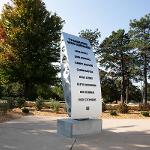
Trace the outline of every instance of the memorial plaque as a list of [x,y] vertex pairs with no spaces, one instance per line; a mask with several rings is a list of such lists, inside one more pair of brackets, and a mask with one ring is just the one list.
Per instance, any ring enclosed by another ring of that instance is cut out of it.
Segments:
[[64,96],[66,103],[69,116],[73,119],[94,118],[96,118],[101,114],[102,110],[101,92],[99,75],[99,71],[97,67],[96,60],[90,44],[88,40],[72,35],[65,33],[62,34],[61,53],[61,73]]

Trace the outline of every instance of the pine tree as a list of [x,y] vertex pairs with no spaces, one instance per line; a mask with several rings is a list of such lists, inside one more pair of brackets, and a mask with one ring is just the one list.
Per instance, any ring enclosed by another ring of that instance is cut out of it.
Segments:
[[121,101],[124,102],[125,102],[126,96],[126,88],[128,87],[127,82],[129,78],[129,74],[131,70],[130,68],[130,64],[132,59],[130,51],[130,47],[128,45],[130,41],[128,34],[124,32],[126,31],[123,30],[121,29],[115,32],[114,30],[111,35],[105,39],[104,40],[100,45],[99,56],[100,56],[99,59],[100,65],[110,72],[111,76],[115,76],[117,78],[121,77]]
[[139,68],[142,72],[142,76],[144,81],[144,89],[143,102],[146,103],[147,103],[147,89],[148,84],[147,79],[148,79],[148,75],[150,75],[150,70],[149,72],[150,66],[150,14],[146,15],[138,20],[135,19],[130,21],[130,32],[131,40],[130,45],[134,46],[133,47],[138,49],[137,54],[138,57],[137,58],[140,65],[139,64]]

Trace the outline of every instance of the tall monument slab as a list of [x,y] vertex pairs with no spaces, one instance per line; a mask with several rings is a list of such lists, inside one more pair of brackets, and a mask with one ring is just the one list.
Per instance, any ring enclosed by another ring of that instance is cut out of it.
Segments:
[[[67,109],[70,119],[96,119],[101,115],[102,111],[101,90],[100,84],[99,71],[97,66],[95,57],[89,41],[83,38],[82,38],[72,35],[66,33],[62,33],[61,54],[61,72],[62,82],[65,100],[66,101]],[[74,123],[76,121],[72,121],[68,120],[69,124],[70,122]],[[64,121],[63,119],[63,124],[65,124]],[[86,124],[82,122],[81,124]],[[58,121],[59,123],[62,121]],[[90,124],[92,124],[91,122],[90,120]],[[80,124],[78,121],[78,125]]]

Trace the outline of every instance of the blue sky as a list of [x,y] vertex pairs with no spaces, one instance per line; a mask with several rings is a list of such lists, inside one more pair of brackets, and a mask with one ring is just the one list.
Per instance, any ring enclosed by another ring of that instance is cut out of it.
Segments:
[[[124,29],[128,32],[129,27],[129,23],[130,19],[138,19],[145,15],[146,14],[150,13],[150,0],[44,0],[46,6],[49,11],[55,12],[64,19],[66,23],[65,23],[63,31],[71,34],[78,35],[79,32],[83,29],[90,29],[94,30],[94,29],[98,28],[101,33],[101,41],[106,37],[110,35],[113,30]],[[3,4],[7,2],[9,0],[0,0],[0,11],[1,9]]]

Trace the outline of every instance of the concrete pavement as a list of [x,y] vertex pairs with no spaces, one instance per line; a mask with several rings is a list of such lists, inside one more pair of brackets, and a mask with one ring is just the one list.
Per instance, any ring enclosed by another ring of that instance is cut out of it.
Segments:
[[103,130],[100,135],[82,136],[79,137],[75,140],[73,137],[72,139],[57,135],[56,123],[57,118],[53,117],[54,118],[45,117],[27,116],[20,119],[11,121],[4,123],[0,123],[0,150],[70,150],[73,143],[74,143],[72,150],[150,150],[150,119],[135,120],[133,119],[103,119]]

